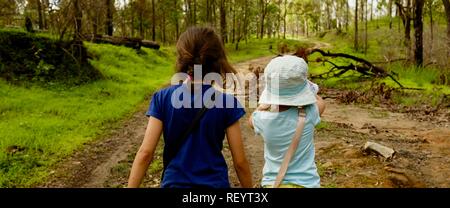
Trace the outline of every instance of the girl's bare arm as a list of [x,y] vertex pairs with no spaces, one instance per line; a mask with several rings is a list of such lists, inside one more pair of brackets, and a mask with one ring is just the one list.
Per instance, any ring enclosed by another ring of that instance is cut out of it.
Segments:
[[153,158],[154,153],[162,133],[163,127],[163,122],[153,117],[150,117],[146,131],[144,139],[137,154],[136,155],[131,171],[128,183],[128,188],[138,188],[142,181]]
[[320,116],[322,115],[325,110],[326,106],[325,102],[324,101],[320,96],[316,95],[317,103],[317,104],[319,111]]
[[230,146],[231,154],[232,152],[233,163],[238,177],[242,187],[245,188],[252,188],[252,177],[249,165],[245,155],[244,147],[241,135],[240,123],[239,121],[227,128],[226,133],[228,142]]

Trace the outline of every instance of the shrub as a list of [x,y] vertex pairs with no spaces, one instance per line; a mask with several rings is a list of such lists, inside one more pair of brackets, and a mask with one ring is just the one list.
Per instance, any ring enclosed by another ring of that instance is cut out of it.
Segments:
[[100,78],[101,73],[89,64],[87,56],[76,57],[72,51],[80,50],[83,52],[77,54],[85,54],[86,49],[84,46],[76,48],[69,42],[63,42],[44,37],[40,37],[33,34],[20,31],[12,31],[0,30],[0,64],[0,76],[10,81],[37,81],[48,82],[53,81],[76,84]]

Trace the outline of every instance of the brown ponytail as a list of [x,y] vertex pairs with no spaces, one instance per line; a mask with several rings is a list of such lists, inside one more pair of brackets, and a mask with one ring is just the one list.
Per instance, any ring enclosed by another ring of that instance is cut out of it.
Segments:
[[228,73],[236,73],[235,69],[230,65],[227,59],[224,46],[221,39],[212,28],[206,27],[191,27],[181,35],[176,46],[177,50],[177,62],[176,66],[177,72],[182,72],[187,73],[192,76],[194,65],[201,64],[202,68],[203,76],[209,73],[215,72],[221,74],[223,78]]

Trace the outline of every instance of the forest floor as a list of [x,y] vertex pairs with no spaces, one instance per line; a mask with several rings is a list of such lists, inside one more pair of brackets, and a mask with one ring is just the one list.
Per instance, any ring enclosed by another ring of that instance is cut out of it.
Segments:
[[[393,112],[386,108],[376,107],[369,105],[343,104],[339,99],[339,95],[343,92],[333,89],[322,89],[321,95],[326,98],[327,109],[322,117],[322,123],[317,127],[315,138],[316,161],[321,179],[321,187],[450,187],[450,132],[449,109],[443,109],[441,113],[436,115],[430,115],[426,118],[414,114]],[[124,122],[121,128],[115,130],[106,138],[92,142],[60,164],[52,170],[51,180],[40,187],[126,187],[128,176],[134,157],[144,136],[147,119],[144,115],[147,106],[142,105],[139,111],[132,116],[130,120]],[[247,124],[248,117],[254,109],[246,109],[247,113],[241,124],[246,151],[251,167],[254,183],[260,184],[264,162],[262,138],[254,134]],[[159,187],[159,181],[162,167],[161,162],[162,147],[160,143],[153,163],[143,184],[144,187]],[[362,151],[362,147],[368,140],[393,148],[396,152],[393,158],[388,160]],[[236,70],[246,73],[251,65],[264,67],[272,57],[265,57],[235,64]],[[231,155],[227,145],[225,145],[224,152],[229,167],[230,182],[233,187],[240,186],[231,162]]]

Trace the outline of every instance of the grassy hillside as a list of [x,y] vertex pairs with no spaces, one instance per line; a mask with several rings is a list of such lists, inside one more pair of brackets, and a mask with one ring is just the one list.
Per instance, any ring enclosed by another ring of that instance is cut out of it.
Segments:
[[[121,122],[133,114],[139,105],[147,103],[152,92],[156,90],[169,81],[174,71],[175,57],[174,46],[164,47],[159,51],[144,49],[139,53],[129,48],[99,44],[85,43],[89,53],[96,57],[89,62],[101,73],[103,78],[80,85],[66,85],[62,83],[23,81],[16,85],[0,78],[0,187],[28,187],[43,181],[50,175],[49,168],[81,147],[85,143],[96,139],[100,139],[112,129],[119,127]],[[232,44],[227,45],[229,57],[232,62],[236,62],[267,55],[276,54],[277,46],[282,41],[276,40],[251,40],[246,44],[241,42],[239,51],[235,51]],[[273,44],[273,50],[269,50],[269,44]],[[294,45],[298,42],[290,41]]]

